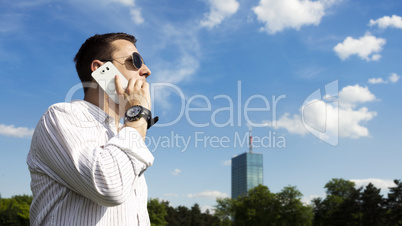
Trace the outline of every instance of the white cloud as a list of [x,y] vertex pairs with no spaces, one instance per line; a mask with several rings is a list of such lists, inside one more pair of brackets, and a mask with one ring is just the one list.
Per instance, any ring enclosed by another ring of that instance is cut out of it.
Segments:
[[307,133],[308,133],[302,122],[301,116],[298,114],[294,114],[292,118],[289,113],[286,113],[280,117],[279,120],[274,121],[274,124],[270,122],[266,122],[266,125],[270,127],[277,128],[282,128],[286,129],[289,133],[303,135]]
[[[180,57],[176,64],[171,62],[170,63],[166,62],[160,63],[167,66],[163,67],[160,66],[156,68],[157,73],[156,73],[158,77],[156,78],[157,82],[161,84],[154,93],[153,97],[157,103],[161,107],[163,111],[169,110],[173,107],[170,103],[169,99],[173,93],[181,98],[185,98],[184,94],[180,88],[176,84],[186,81],[190,80],[192,75],[198,70],[199,66],[199,61],[197,57],[191,54],[183,53]],[[165,83],[168,85],[161,85]],[[180,93],[174,93],[178,91]]]
[[180,169],[176,169],[172,172],[171,173],[172,175],[177,176],[182,172]]
[[395,73],[391,73],[391,74],[388,78],[388,80],[384,80],[383,78],[370,78],[368,81],[368,83],[373,84],[386,84],[390,82],[391,83],[395,83],[399,81],[400,77],[400,76]]
[[136,25],[144,23],[145,19],[142,16],[141,9],[137,7],[136,8],[135,0],[102,0],[106,3],[118,3],[124,6],[124,7],[128,7],[130,10],[131,19]]
[[134,8],[130,10],[130,13],[132,17],[133,22],[136,24],[140,24],[144,23],[145,20],[144,19],[141,14],[141,12],[139,8]]
[[369,23],[369,26],[373,26],[377,25],[378,27],[382,29],[386,29],[388,27],[392,27],[402,29],[402,17],[395,15],[391,16],[393,17],[385,16],[376,20],[372,20],[372,18]]
[[394,187],[395,185],[393,181],[394,180],[387,180],[381,179],[369,178],[367,179],[351,179],[350,181],[354,182],[358,188],[362,186],[366,186],[370,183],[371,183],[377,188],[381,188],[382,191],[387,190],[388,190],[389,187]]
[[214,215],[215,211],[215,207],[206,205],[207,206],[200,206],[201,212],[204,213],[208,210],[210,212],[208,213]]
[[389,76],[389,80],[391,83],[395,83],[399,81],[400,77],[400,75],[399,77],[396,73],[392,73],[390,77]]
[[368,83],[373,84],[385,84],[389,82],[387,81],[385,81],[381,78],[370,78],[368,81]]
[[381,57],[381,55],[379,54],[373,54],[371,58],[372,61],[378,61]]
[[169,68],[165,68],[165,69],[159,71],[158,78],[159,82],[177,83],[181,82],[187,79],[198,69],[199,65],[198,59],[197,59],[193,56],[191,54],[187,54],[183,53],[183,54],[178,61],[177,64]]
[[189,194],[186,196],[189,198],[203,198],[212,199],[214,200],[219,197],[220,198],[224,198],[228,197],[228,194],[220,192],[221,191],[211,190],[207,190],[199,193]]
[[212,28],[218,25],[226,18],[236,13],[239,7],[239,3],[235,0],[209,0],[210,8],[210,12],[205,14],[205,19],[200,22],[201,26],[206,27]]
[[376,99],[375,95],[370,92],[368,88],[369,87],[362,87],[358,85],[353,85],[355,86],[347,86],[342,89],[339,93],[339,104],[341,107],[348,108],[354,108],[357,104],[374,101]]
[[16,137],[21,138],[26,137],[30,137],[33,135],[34,129],[32,129],[24,127],[16,127],[13,125],[6,125],[0,124],[0,134],[2,135]]
[[[321,132],[326,136],[334,136],[345,137],[355,139],[362,137],[366,137],[370,135],[368,129],[361,124],[371,120],[378,114],[376,112],[370,111],[365,107],[355,109],[358,104],[369,102],[376,100],[375,96],[369,91],[367,87],[361,87],[358,85],[344,87],[339,93],[339,97],[338,104],[325,102],[325,100],[312,100],[306,105],[299,109],[301,113],[303,110],[303,118],[305,123]],[[286,129],[289,133],[303,135],[307,134],[308,132],[303,123],[301,114],[295,114],[292,116],[288,113],[286,113],[277,120],[273,122],[266,122],[266,126],[272,127],[277,129],[280,128]]]
[[382,51],[382,47],[386,44],[386,40],[381,38],[377,38],[369,33],[367,33],[363,36],[358,39],[355,39],[351,37],[347,37],[342,43],[338,43],[334,48],[334,50],[341,60],[346,60],[352,55],[358,55],[362,59],[369,61],[376,61],[380,59],[382,55],[376,54]]
[[331,6],[335,3],[340,1],[333,0],[329,1],[321,1],[299,0],[260,0],[259,5],[253,8],[254,13],[257,15],[257,19],[266,25],[260,29],[266,31],[271,34],[274,34],[283,30],[287,28],[292,28],[298,30],[303,26],[310,25],[318,25],[325,14],[325,9]]
[[117,2],[127,6],[134,6],[135,4],[135,0],[110,0],[113,2]]
[[312,194],[314,195],[304,196],[303,197],[301,200],[303,203],[307,205],[311,204],[311,201],[316,198],[320,198],[324,199],[326,196],[325,192],[324,194],[320,195]]
[[[198,70],[200,63],[200,58],[201,50],[198,38],[197,37],[195,28],[191,26],[189,27],[176,27],[169,25],[165,25],[161,30],[160,37],[162,37],[157,47],[159,52],[160,51],[165,48],[174,48],[176,52],[167,59],[163,59],[159,58],[152,69],[152,74],[154,75],[155,83],[167,83],[171,86],[159,86],[155,92],[153,97],[155,101],[155,106],[161,106],[162,111],[167,111],[174,107],[170,103],[169,99],[173,94],[177,96],[176,90],[171,88],[181,83],[190,81],[194,73]],[[183,93],[179,93],[180,98],[185,98]]]
[[343,109],[339,108],[339,137],[347,137],[355,139],[362,137],[367,137],[370,135],[367,127],[360,124],[371,120],[378,114],[375,112],[369,111],[367,107],[363,107],[357,110],[349,109]]

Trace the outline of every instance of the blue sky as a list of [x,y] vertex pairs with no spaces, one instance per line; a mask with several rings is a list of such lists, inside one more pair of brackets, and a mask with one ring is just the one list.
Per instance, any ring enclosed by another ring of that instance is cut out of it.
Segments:
[[230,197],[231,158],[248,150],[247,138],[250,124],[254,138],[254,152],[264,153],[264,183],[273,192],[278,192],[286,185],[296,186],[304,195],[303,200],[307,202],[313,197],[324,196],[323,185],[333,178],[345,178],[362,185],[371,181],[384,192],[394,179],[401,178],[402,139],[399,98],[402,93],[400,86],[402,46],[402,1],[377,1],[325,0],[320,1],[282,0],[203,0],[195,1],[89,0],[84,2],[76,0],[54,1],[44,0],[12,1],[2,0],[0,10],[0,35],[1,91],[0,143],[0,193],[3,198],[19,194],[30,194],[30,178],[25,161],[29,149],[31,136],[38,120],[51,104],[84,97],[73,62],[74,55],[85,39],[97,33],[116,32],[122,31],[135,35],[138,40],[137,47],[153,74],[149,78],[154,99],[153,112],[160,117],[160,122],[150,130],[146,141],[155,156],[155,163],[146,173],[150,197],[169,200],[173,206],[199,204],[205,209],[215,205],[215,197]]

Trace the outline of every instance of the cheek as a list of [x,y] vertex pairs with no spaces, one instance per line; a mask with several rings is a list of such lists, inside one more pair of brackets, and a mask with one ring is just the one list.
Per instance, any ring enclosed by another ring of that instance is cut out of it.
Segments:
[[141,77],[138,72],[139,71],[126,71],[126,72],[122,74],[128,79],[134,79],[136,80],[141,78]]

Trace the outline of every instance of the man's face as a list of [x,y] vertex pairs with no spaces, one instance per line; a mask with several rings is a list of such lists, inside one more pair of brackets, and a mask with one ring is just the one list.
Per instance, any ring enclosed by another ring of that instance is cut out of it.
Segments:
[[150,69],[144,64],[142,64],[141,68],[137,69],[134,67],[131,56],[133,52],[138,52],[138,51],[134,45],[130,42],[126,40],[116,40],[112,42],[112,45],[114,45],[116,49],[112,54],[113,63],[120,72],[129,80],[130,78],[146,80],[146,79],[151,73]]

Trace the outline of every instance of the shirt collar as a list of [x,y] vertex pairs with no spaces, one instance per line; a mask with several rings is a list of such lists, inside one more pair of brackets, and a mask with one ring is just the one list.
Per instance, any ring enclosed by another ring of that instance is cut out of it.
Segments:
[[[110,116],[105,112],[97,106],[87,101],[83,100],[73,100],[72,103],[77,103],[82,105],[87,108],[90,114],[94,116],[94,118],[100,122],[107,122],[111,120],[114,121],[113,117]],[[110,119],[107,121],[105,120]]]

